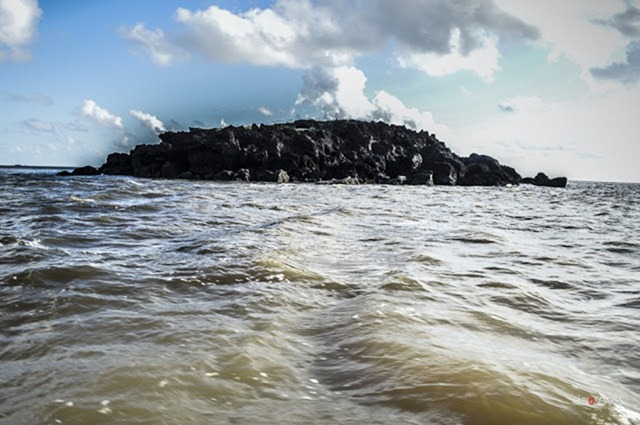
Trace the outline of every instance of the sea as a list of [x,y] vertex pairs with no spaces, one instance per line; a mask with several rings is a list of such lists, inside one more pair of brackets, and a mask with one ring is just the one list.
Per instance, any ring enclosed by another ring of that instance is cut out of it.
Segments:
[[496,187],[432,187],[369,185],[274,184],[146,179],[118,176],[58,177],[53,169],[0,169],[0,424],[392,424],[485,425],[640,424],[640,184],[572,182],[564,189],[528,186]]

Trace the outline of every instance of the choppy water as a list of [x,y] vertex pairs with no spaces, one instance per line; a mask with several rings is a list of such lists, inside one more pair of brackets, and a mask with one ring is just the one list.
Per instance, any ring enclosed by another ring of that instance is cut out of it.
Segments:
[[640,418],[640,185],[573,183],[565,190],[530,187],[492,188],[283,185],[148,180],[119,177],[61,178],[45,173],[18,173],[0,170],[0,424],[337,424],[638,424]]

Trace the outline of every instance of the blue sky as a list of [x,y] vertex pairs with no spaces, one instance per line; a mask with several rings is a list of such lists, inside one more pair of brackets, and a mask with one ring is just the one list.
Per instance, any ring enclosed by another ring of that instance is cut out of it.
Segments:
[[111,151],[128,151],[138,143],[158,143],[157,133],[168,130],[287,121],[300,117],[381,120],[433,132],[461,156],[476,152],[491,155],[529,176],[541,170],[573,179],[640,182],[640,142],[640,3],[636,0],[463,0],[455,2],[440,0],[287,0],[265,1],[146,0],[85,2],[56,0],[0,0],[0,164],[61,165],[101,164]]

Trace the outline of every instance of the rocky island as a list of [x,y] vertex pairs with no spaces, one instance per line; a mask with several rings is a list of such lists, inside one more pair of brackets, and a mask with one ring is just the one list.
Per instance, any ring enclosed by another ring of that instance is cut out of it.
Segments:
[[137,145],[130,153],[112,153],[99,169],[89,166],[77,168],[69,175],[126,175],[151,178],[220,180],[225,181],[291,182],[366,183],[425,185],[494,186],[525,183],[543,186],[564,187],[568,180],[563,177],[550,179],[541,172],[534,178],[523,178],[511,167],[500,164],[496,159],[486,155],[472,154],[468,157],[461,157],[455,154],[433,134],[423,131],[417,132],[402,126],[352,120],[317,121],[313,120],[299,120],[291,123],[208,129],[190,128],[188,132],[166,132],[160,135],[161,143]]

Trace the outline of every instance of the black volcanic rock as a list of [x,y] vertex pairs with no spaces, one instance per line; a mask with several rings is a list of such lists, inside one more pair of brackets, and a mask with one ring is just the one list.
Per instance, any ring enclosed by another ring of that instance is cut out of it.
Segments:
[[544,173],[538,173],[535,178],[527,177],[522,179],[521,182],[523,184],[530,184],[538,186],[547,187],[553,187],[562,188],[566,187],[567,183],[567,177],[558,177],[551,179]]
[[521,177],[513,168],[505,166],[489,156],[473,154],[467,158],[457,156],[442,142],[426,131],[416,132],[401,126],[352,120],[319,121],[311,120],[298,120],[293,123],[212,129],[191,128],[188,132],[167,132],[160,135],[161,143],[152,145],[138,145],[128,154],[112,153],[98,171],[105,174],[143,177],[280,182],[317,182],[372,183],[427,185],[503,185],[520,183]]
[[73,170],[71,174],[75,176],[95,176],[100,174],[100,171],[94,167],[90,166],[86,166],[78,168],[77,168]]

